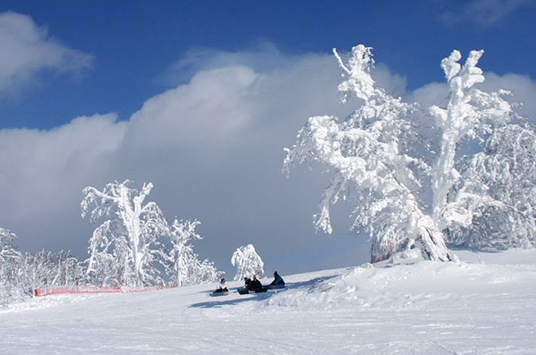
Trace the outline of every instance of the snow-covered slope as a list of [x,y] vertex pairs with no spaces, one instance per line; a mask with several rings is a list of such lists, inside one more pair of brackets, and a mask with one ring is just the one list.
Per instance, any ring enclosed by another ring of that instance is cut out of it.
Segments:
[[[334,270],[287,276],[288,289],[274,293],[240,296],[236,292],[224,297],[211,298],[206,295],[214,286],[200,286],[133,294],[73,295],[43,297],[0,310],[0,354],[240,354],[245,353],[274,354],[536,354],[536,250],[515,250],[496,254],[458,253],[462,263],[438,263],[407,259],[395,259],[395,264],[365,265],[355,268]],[[239,287],[240,283],[230,283],[231,288]]]

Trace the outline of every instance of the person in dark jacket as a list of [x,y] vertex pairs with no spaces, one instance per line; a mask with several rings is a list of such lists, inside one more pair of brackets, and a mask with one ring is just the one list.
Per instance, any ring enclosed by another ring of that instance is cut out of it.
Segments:
[[247,287],[248,291],[258,292],[262,292],[263,291],[263,287],[262,284],[257,278],[255,274],[253,274],[252,278],[248,286]]
[[249,292],[249,286],[251,283],[251,279],[246,277],[244,277],[244,281],[245,283],[243,287],[239,289],[238,290],[239,294],[248,294]]
[[285,282],[281,276],[275,271],[273,275],[274,277],[274,279],[270,285],[273,286],[281,286],[281,287],[285,285]]

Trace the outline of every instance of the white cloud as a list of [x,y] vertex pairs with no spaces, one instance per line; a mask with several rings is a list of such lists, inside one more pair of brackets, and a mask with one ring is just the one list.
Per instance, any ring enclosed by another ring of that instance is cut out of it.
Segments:
[[424,107],[429,107],[433,105],[437,105],[441,107],[445,107],[448,102],[448,85],[445,83],[440,83],[434,82],[425,85],[410,92],[407,92],[404,96],[404,101],[409,102],[416,102],[420,103]]
[[378,63],[374,68],[372,72],[372,76],[378,85],[386,90],[387,92],[396,97],[402,96],[406,93],[407,89],[407,78],[401,75],[392,72],[388,66],[382,63]]
[[[301,243],[329,243],[328,237],[321,236],[311,239],[313,232],[311,219],[324,184],[322,177],[299,170],[288,181],[280,172],[284,155],[283,148],[294,143],[296,133],[309,116],[319,114],[348,114],[352,108],[341,105],[336,90],[340,75],[336,62],[331,56],[305,55],[291,58],[282,66],[269,66],[263,72],[244,65],[212,65],[197,72],[189,82],[151,98],[126,122],[116,123],[113,115],[80,118],[52,131],[20,130],[4,130],[0,132],[0,192],[0,224],[19,234],[21,247],[27,251],[44,247],[73,249],[78,254],[85,252],[91,229],[89,222],[78,217],[82,188],[91,185],[101,188],[107,181],[133,179],[139,184],[149,180],[156,185],[150,197],[161,207],[168,218],[199,218],[203,223],[200,230],[206,239],[199,244],[200,253],[223,264],[224,268],[236,246],[251,242],[269,258],[280,248],[291,249]],[[256,54],[248,52],[243,55],[253,59]],[[296,262],[288,259],[287,266]]]
[[513,96],[507,99],[512,102],[522,103],[522,106],[517,109],[517,112],[529,118],[532,122],[536,123],[536,102],[534,99],[536,96],[536,82],[532,80],[529,76],[509,73],[504,75],[498,75],[494,73],[486,73],[486,80],[482,85],[482,89],[486,91],[498,91],[499,89],[503,89],[511,91]]
[[[203,223],[200,230],[205,237],[200,250],[214,259],[224,259],[224,267],[236,247],[251,242],[270,259],[277,249],[292,249],[314,234],[311,222],[323,186],[322,177],[298,172],[287,181],[281,173],[284,147],[294,143],[296,133],[309,116],[317,114],[349,114],[352,108],[340,105],[336,89],[340,77],[336,61],[328,56],[306,55],[289,61],[283,66],[273,66],[262,73],[244,65],[217,67],[212,66],[197,73],[190,82],[148,100],[138,112],[133,115],[125,139],[118,156],[122,163],[121,170],[137,181],[153,181],[156,186],[152,196],[169,217],[199,218]],[[328,237],[318,236],[317,242],[328,243]],[[247,51],[246,58],[253,58],[255,54]]]
[[174,86],[188,81],[200,71],[236,66],[242,66],[250,68],[258,72],[265,72],[284,67],[289,65],[296,58],[289,55],[283,54],[271,43],[267,42],[260,42],[249,50],[233,51],[235,52],[217,50],[210,48],[193,48],[188,51],[184,57],[174,63],[159,76],[159,81]]
[[48,35],[46,28],[37,26],[30,17],[12,12],[0,13],[0,94],[20,90],[22,86],[30,84],[35,75],[44,70],[49,69],[61,73],[73,73],[77,74],[91,66],[92,56],[78,50],[67,47]]
[[43,131],[27,129],[6,129],[0,131],[0,217],[0,225],[8,226],[23,238],[20,243],[27,248],[38,247],[46,247],[47,243],[59,249],[63,243],[66,248],[73,248],[69,241],[75,232],[69,227],[78,222],[80,212],[78,207],[82,188],[94,181],[103,181],[102,176],[107,176],[113,161],[113,153],[120,146],[127,123],[116,123],[114,114],[75,118],[68,124],[49,131]]
[[519,10],[526,7],[535,5],[535,0],[474,0],[465,4],[462,8],[455,11],[450,11],[443,14],[443,20],[448,23],[453,23],[455,24],[462,21],[471,21],[482,27],[491,27],[499,24],[507,17]]

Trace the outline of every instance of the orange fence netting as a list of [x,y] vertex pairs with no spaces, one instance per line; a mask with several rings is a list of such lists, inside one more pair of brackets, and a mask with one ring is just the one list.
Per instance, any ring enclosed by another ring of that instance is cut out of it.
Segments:
[[151,291],[178,287],[174,285],[160,285],[158,286],[136,287],[121,286],[117,287],[103,286],[63,286],[39,288],[34,288],[34,296],[38,297],[40,296],[44,296],[62,294],[74,294],[97,293],[127,293]]

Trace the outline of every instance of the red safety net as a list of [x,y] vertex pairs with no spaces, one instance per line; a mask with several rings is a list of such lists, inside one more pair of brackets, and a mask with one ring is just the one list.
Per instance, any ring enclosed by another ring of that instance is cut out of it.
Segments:
[[34,296],[44,296],[62,294],[74,294],[97,293],[127,293],[151,291],[178,287],[174,285],[160,285],[158,286],[138,287],[118,286],[120,287],[100,286],[63,286],[40,288],[36,288],[34,291]]

